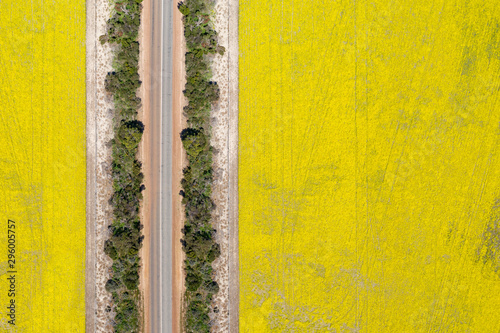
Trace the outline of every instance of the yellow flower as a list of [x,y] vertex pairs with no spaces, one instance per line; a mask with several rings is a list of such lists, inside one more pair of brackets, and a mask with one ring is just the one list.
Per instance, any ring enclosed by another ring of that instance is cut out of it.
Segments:
[[[35,1],[0,1],[0,63],[2,74],[0,80],[0,186],[1,190],[0,209],[0,224],[2,231],[0,238],[0,303],[2,307],[0,318],[0,332],[85,332],[85,192],[86,188],[85,155],[86,150],[85,127],[85,0]],[[12,267],[8,261],[8,219],[15,222],[15,262]],[[8,322],[6,307],[13,299],[15,303],[15,326]],[[9,296],[12,285],[6,279],[15,274],[15,295]]]
[[415,2],[411,1],[351,1],[248,0],[240,2],[239,156],[240,332],[492,332],[500,328],[500,274],[500,245],[493,216],[499,216],[494,202],[500,197],[500,162],[498,154],[499,137],[500,11],[496,1]]

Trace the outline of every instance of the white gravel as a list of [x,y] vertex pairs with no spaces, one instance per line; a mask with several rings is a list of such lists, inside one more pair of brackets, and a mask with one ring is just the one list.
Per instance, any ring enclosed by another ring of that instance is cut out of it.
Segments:
[[220,290],[214,299],[214,309],[217,308],[217,313],[212,314],[213,325],[212,332],[238,332],[238,289],[237,221],[238,211],[237,198],[237,137],[238,73],[237,62],[238,54],[238,35],[237,30],[238,0],[216,0],[214,27],[218,33],[219,43],[227,49],[223,56],[217,55],[214,60],[212,68],[214,81],[218,83],[220,90],[220,99],[212,114],[212,144],[215,149],[214,160],[214,177],[213,198],[216,208],[213,214],[214,225],[217,231],[216,241],[221,245],[221,255],[213,264]]
[[113,122],[112,101],[105,91],[104,82],[106,75],[111,69],[112,53],[108,44],[102,45],[97,39],[105,33],[106,22],[110,16],[109,0],[87,0],[87,7],[87,168],[87,253],[86,286],[86,332],[112,332],[111,318],[113,314],[105,311],[111,304],[111,296],[104,288],[106,282],[109,278],[112,260],[104,253],[104,242],[108,237],[108,226],[112,219],[112,210],[109,202],[112,192],[110,173],[111,147],[109,143],[113,136],[112,120]]

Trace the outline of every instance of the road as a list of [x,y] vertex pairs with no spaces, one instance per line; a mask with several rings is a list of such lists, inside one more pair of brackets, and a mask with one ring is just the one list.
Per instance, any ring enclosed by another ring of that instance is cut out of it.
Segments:
[[[151,203],[150,233],[151,237],[150,248],[150,318],[144,318],[150,322],[151,333],[172,333],[172,227],[172,195],[171,191],[172,187],[172,103],[171,99],[172,85],[172,16],[173,4],[169,1],[151,0],[152,33],[151,60],[150,64],[151,76],[151,89],[146,97],[151,99],[150,103],[151,107],[149,121],[150,149],[149,156],[150,178],[149,187]],[[145,301],[149,300],[146,295]]]

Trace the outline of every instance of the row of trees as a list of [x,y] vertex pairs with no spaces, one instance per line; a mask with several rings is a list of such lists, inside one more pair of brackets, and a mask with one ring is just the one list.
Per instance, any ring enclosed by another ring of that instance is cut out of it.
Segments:
[[143,124],[137,120],[137,113],[142,103],[136,92],[141,84],[138,73],[139,53],[138,33],[143,0],[115,0],[113,14],[107,23],[107,33],[100,37],[101,43],[110,43],[114,51],[113,66],[113,71],[108,73],[105,82],[106,91],[112,94],[115,108],[114,121],[114,138],[112,142],[112,179],[114,192],[111,201],[114,217],[109,229],[111,235],[105,243],[105,253],[113,260],[111,277],[106,284],[106,290],[112,294],[114,316],[114,330],[118,333],[138,333],[141,325],[140,314],[139,270],[141,265],[138,253],[141,247],[143,238],[141,231],[142,227],[139,215],[139,209],[144,187],[141,169],[141,164],[136,157],[144,129]]
[[210,12],[213,8],[213,0],[186,0],[178,4],[178,8],[183,15],[184,34],[187,48],[185,56],[186,82],[184,93],[188,103],[184,108],[184,114],[187,119],[188,127],[181,132],[181,139],[188,158],[188,166],[183,170],[182,189],[181,194],[183,198],[182,202],[185,207],[185,220],[182,243],[186,258],[184,262],[186,291],[184,296],[186,309],[184,316],[185,331],[189,333],[202,333],[210,331],[210,307],[213,297],[219,290],[218,284],[214,281],[212,263],[220,254],[220,247],[215,241],[215,230],[211,223],[211,217],[214,206],[211,196],[211,191],[213,178],[212,161],[213,149],[210,144],[210,114],[212,106],[219,98],[219,89],[216,82],[211,81],[211,73],[210,66],[211,60],[216,53],[223,54],[224,48],[218,45],[216,32],[213,28],[210,18]]

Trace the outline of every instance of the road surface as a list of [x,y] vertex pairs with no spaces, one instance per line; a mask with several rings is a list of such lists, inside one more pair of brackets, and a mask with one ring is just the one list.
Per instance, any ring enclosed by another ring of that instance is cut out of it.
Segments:
[[150,248],[150,318],[144,318],[150,321],[151,333],[172,333],[172,257],[171,253],[172,245],[172,234],[171,230],[172,214],[171,210],[172,204],[172,151],[172,104],[171,100],[172,84],[172,17],[173,3],[169,1],[151,0],[152,10],[152,42],[150,67],[151,73],[151,89],[145,97],[151,99],[151,108],[149,121],[151,150],[148,154],[150,158],[149,163],[151,179],[150,183],[151,213],[150,233],[151,237]]

